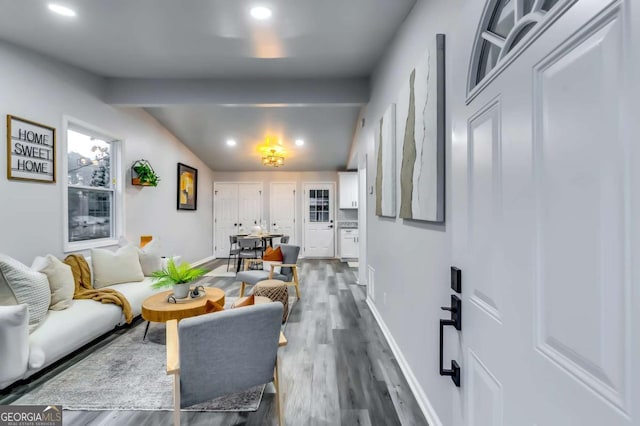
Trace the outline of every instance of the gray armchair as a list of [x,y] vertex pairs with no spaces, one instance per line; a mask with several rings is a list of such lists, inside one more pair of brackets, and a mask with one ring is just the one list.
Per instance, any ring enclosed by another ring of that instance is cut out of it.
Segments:
[[279,362],[277,354],[278,347],[286,345],[286,340],[280,330],[283,308],[282,303],[268,303],[228,310],[184,319],[179,322],[172,320],[167,322],[167,375],[174,375],[174,425],[180,425],[180,409],[199,403],[211,400],[225,394],[244,390],[273,381],[276,389],[276,400],[279,424],[283,424],[282,408],[279,385]]
[[[279,265],[272,264],[270,270],[248,270],[251,263],[263,261],[260,259],[247,260],[245,264],[245,270],[236,274],[236,279],[241,281],[240,297],[244,297],[245,288],[247,284],[254,285],[261,281],[269,279],[275,279],[280,280],[290,285],[295,287],[297,299],[300,299],[299,278],[298,280],[297,262],[300,250],[300,246],[280,244],[280,246],[283,256],[283,263]],[[274,269],[278,266],[281,267],[280,273],[275,273]]]

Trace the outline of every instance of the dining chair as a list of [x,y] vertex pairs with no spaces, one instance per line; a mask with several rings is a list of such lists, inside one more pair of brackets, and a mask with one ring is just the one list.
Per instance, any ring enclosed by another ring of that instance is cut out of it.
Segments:
[[234,259],[234,264],[240,252],[240,248],[238,246],[237,248],[238,242],[238,236],[236,235],[230,235],[229,237],[230,243],[230,247],[227,265],[227,272],[229,271],[229,267],[230,261],[233,256]]
[[284,306],[280,303],[265,303],[182,319],[179,323],[175,320],[168,321],[166,327],[167,375],[173,375],[174,415],[174,425],[180,426],[180,409],[211,400],[223,395],[242,391],[274,381],[276,391],[276,410],[280,426],[284,424],[280,385],[278,347],[288,344],[280,329]]
[[237,239],[239,247],[238,261],[237,270],[238,273],[241,267],[241,262],[245,259],[257,259],[261,257],[262,249],[262,239],[258,237],[241,237]]

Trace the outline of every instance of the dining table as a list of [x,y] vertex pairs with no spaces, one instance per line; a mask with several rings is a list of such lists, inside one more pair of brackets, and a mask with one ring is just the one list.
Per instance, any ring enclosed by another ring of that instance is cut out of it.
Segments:
[[[273,247],[273,239],[282,237],[285,235],[281,233],[272,233],[250,234],[245,234],[237,234],[235,235],[238,240],[245,238],[257,238],[261,239],[263,244],[257,250],[263,251],[268,247]],[[236,273],[240,272],[242,261],[242,257],[238,256],[237,264]]]

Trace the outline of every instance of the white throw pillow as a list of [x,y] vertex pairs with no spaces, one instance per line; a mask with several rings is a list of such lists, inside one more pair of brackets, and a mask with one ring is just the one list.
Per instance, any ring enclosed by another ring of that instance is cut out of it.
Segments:
[[62,262],[53,255],[48,255],[45,257],[36,257],[31,268],[35,270],[43,273],[47,276],[51,293],[51,300],[49,309],[54,310],[63,310],[67,308],[71,305],[75,289],[74,277],[70,266]]
[[161,270],[162,268],[161,248],[158,240],[154,238],[142,248],[138,248],[139,259],[144,276],[152,276],[153,272]]
[[138,282],[144,280],[144,276],[141,267],[137,248],[132,245],[121,248],[115,252],[104,249],[91,249],[91,259],[93,268],[94,280],[93,287],[97,289],[115,284],[133,282]]
[[0,273],[0,306],[6,306],[17,305],[18,303],[13,292],[11,288],[6,281],[2,273]]
[[47,276],[31,269],[27,266],[8,256],[0,254],[0,272],[11,289],[18,303],[28,305],[29,317],[29,331],[33,332],[46,317],[51,298],[51,293]]
[[[271,271],[271,266],[272,264],[279,265],[283,263],[279,261],[264,261],[263,259],[263,270],[267,271]],[[277,266],[273,269],[275,274],[280,274],[281,270],[281,266]]]
[[19,305],[7,306],[0,306],[0,361],[0,388],[11,383],[22,376],[27,368],[27,363],[29,355],[28,328],[28,306],[24,304]]

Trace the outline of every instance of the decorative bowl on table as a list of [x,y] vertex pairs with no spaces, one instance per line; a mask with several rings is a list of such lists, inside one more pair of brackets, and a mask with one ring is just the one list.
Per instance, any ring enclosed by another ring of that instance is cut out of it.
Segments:
[[186,303],[196,299],[198,299],[207,296],[203,286],[197,286],[189,290],[186,297],[176,297],[174,293],[170,293],[167,297],[167,303]]

